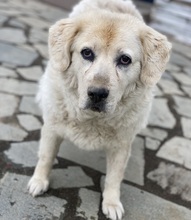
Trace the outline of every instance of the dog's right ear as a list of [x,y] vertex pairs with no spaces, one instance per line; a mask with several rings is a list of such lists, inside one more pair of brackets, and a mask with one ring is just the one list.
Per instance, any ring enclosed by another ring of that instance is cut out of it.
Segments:
[[74,21],[72,20],[74,19],[62,19],[54,24],[49,30],[49,43],[48,41],[49,47],[49,55],[50,61],[55,69],[62,70],[60,71],[65,71],[69,66],[71,61],[71,57],[70,50],[74,38],[78,31]]

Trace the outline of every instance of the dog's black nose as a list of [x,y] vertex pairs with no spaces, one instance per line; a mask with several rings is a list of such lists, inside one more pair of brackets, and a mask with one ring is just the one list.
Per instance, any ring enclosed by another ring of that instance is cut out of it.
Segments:
[[91,101],[95,103],[98,103],[105,100],[108,96],[109,94],[109,90],[104,88],[97,88],[91,87],[93,88],[89,88],[88,91],[88,95]]

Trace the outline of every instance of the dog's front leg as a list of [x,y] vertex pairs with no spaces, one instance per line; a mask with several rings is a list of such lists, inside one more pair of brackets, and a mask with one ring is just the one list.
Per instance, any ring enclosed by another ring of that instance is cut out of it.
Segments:
[[130,155],[130,146],[129,148],[111,149],[106,149],[107,169],[105,182],[105,186],[104,190],[103,195],[102,209],[104,214],[109,218],[113,220],[122,219],[122,217],[124,213],[123,205],[120,201],[120,188],[121,182],[123,178],[125,169]]
[[61,144],[62,140],[53,130],[49,125],[44,124],[41,131],[41,135],[40,146],[38,155],[39,159],[37,164],[33,175],[28,184],[28,188],[29,192],[32,196],[36,196],[41,194],[47,191],[49,184],[49,175],[55,158],[58,152],[60,144]]

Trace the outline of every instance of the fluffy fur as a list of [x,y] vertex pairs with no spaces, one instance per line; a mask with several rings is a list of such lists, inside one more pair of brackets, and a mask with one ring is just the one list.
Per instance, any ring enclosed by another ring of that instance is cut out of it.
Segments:
[[[121,219],[124,212],[123,206],[120,201],[120,185],[123,178],[124,171],[130,155],[132,142],[135,136],[146,123],[150,109],[153,96],[152,93],[154,87],[159,80],[169,58],[169,53],[171,45],[164,36],[146,25],[141,16],[131,1],[113,0],[83,0],[76,6],[68,19],[62,19],[50,28],[49,37],[49,52],[50,60],[47,69],[40,82],[38,100],[43,113],[44,126],[42,127],[39,154],[39,160],[33,176],[30,181],[28,186],[30,194],[36,196],[44,192],[48,189],[49,181],[49,176],[53,161],[58,151],[60,143],[65,139],[68,139],[80,147],[87,150],[104,149],[106,153],[107,161],[107,171],[103,196],[102,209],[104,214],[112,220]],[[104,111],[94,111],[86,104],[90,102],[87,92],[91,87],[96,88],[105,88],[110,92],[104,104]],[[92,61],[83,58],[81,53],[84,48],[91,48],[96,58]],[[123,66],[117,64],[117,59],[123,54],[129,55],[132,61],[129,65]]]

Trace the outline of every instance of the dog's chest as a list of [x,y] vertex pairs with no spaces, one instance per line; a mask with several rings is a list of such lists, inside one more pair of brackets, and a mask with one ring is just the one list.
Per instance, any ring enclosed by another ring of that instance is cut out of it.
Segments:
[[81,148],[89,150],[98,149],[106,147],[112,145],[110,144],[115,145],[119,143],[119,139],[117,130],[110,126],[106,125],[99,125],[99,123],[93,122],[73,122],[75,121],[71,122],[66,125],[60,124],[58,128],[58,130],[59,134],[68,139]]

